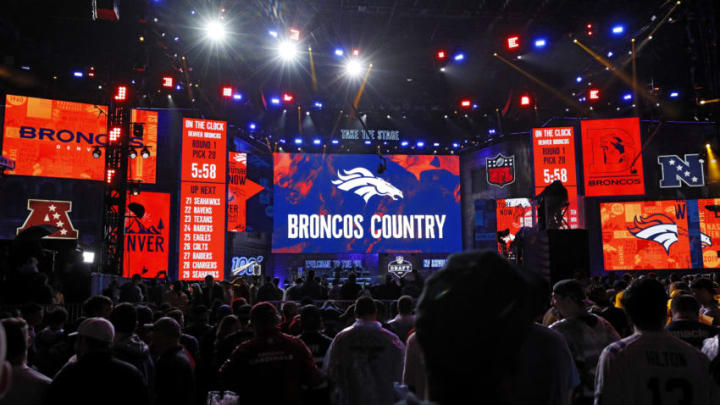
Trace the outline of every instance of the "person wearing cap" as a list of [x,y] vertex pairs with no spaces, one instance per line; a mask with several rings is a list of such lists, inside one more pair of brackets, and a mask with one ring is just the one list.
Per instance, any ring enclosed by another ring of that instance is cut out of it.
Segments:
[[623,298],[623,305],[634,327],[635,334],[611,344],[603,350],[598,363],[596,375],[595,405],[659,404],[707,405],[720,403],[718,387],[711,379],[709,360],[701,352],[665,331],[667,294],[663,285],[655,280],[647,278],[637,280],[630,285]]
[[119,359],[129,363],[136,367],[142,374],[146,384],[149,387],[153,387],[154,365],[148,345],[135,333],[137,326],[137,312],[133,304],[129,303],[121,303],[114,308],[110,316],[110,320],[115,328],[115,337],[111,349],[112,353]]
[[110,405],[119,404],[149,404],[148,390],[144,382],[142,374],[133,366],[114,357],[111,352],[110,347],[113,342],[115,333],[113,325],[106,319],[98,317],[85,319],[79,326],[77,331],[70,336],[76,336],[75,348],[77,355],[77,361],[66,365],[57,375],[48,389],[46,404],[68,404],[79,405],[100,403]]
[[706,317],[712,318],[712,326],[720,326],[720,308],[718,308],[718,303],[715,299],[715,293],[716,293],[713,281],[708,278],[700,278],[694,281],[691,284],[692,293],[700,304],[701,305],[700,314]]
[[551,324],[550,328],[562,334],[565,338],[572,354],[582,382],[575,394],[576,402],[581,404],[592,403],[594,391],[595,371],[600,354],[606,346],[620,339],[620,337],[611,324],[603,318],[588,312],[585,292],[582,286],[576,279],[568,279],[557,282],[553,287],[551,303],[563,319]]
[[241,404],[272,404],[295,405],[303,404],[302,387],[314,388],[320,386],[325,380],[313,360],[312,354],[306,345],[298,338],[282,333],[279,328],[280,316],[277,310],[271,303],[261,302],[253,306],[250,313],[250,319],[254,329],[254,337],[240,344],[219,369],[221,387],[239,393]]
[[393,382],[401,382],[405,347],[396,335],[383,327],[377,320],[377,306],[372,298],[365,296],[357,299],[355,305],[355,323],[337,334],[329,347],[324,364],[329,378],[334,387],[332,395],[336,405],[365,404],[374,404],[381,405],[394,403]]
[[29,343],[28,324],[21,318],[7,318],[2,320],[1,324],[4,328],[6,332],[7,344],[7,359],[12,367],[11,377],[12,385],[4,398],[0,398],[0,405],[5,405],[20,404],[29,405],[42,404],[46,392],[51,382],[51,379],[37,371],[27,365],[27,358]]
[[175,319],[168,317],[163,317],[154,322],[152,350],[155,355],[155,364],[156,368],[154,401],[154,405],[171,405],[192,404],[195,399],[195,376],[192,363],[179,341],[181,334],[181,327]]
[[302,329],[302,333],[298,337],[310,348],[318,368],[322,367],[323,360],[332,341],[331,338],[322,333],[322,318],[320,310],[313,304],[302,306],[300,313],[300,321]]
[[430,276],[418,301],[415,333],[423,356],[427,380],[426,397],[435,404],[444,405],[468,404],[549,405],[567,405],[573,388],[580,383],[567,343],[560,334],[532,321],[538,312],[533,295],[542,293],[541,288],[516,270],[495,251],[469,251],[449,256],[444,268]]

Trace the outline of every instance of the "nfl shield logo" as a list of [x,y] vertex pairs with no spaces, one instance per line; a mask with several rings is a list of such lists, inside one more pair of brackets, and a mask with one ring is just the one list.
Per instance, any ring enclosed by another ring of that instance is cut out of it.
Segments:
[[487,182],[498,187],[503,187],[514,182],[515,176],[514,155],[506,157],[499,153],[495,158],[486,158]]
[[389,263],[388,267],[388,271],[392,274],[399,278],[403,278],[406,275],[412,271],[412,263],[408,261],[405,261],[403,256],[396,256],[396,260]]

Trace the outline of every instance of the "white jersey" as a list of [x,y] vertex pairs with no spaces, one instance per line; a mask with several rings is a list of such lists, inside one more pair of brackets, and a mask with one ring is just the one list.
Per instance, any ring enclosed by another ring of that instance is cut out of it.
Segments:
[[672,405],[676,404],[693,405],[719,404],[720,398],[717,385],[711,380],[708,359],[699,351],[685,342],[664,331],[638,333],[611,344],[603,350],[597,367],[596,380],[595,405]]

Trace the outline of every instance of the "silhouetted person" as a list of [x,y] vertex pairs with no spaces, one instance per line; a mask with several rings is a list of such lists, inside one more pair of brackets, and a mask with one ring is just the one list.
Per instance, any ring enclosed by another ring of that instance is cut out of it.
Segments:
[[156,356],[156,374],[154,394],[154,405],[162,405],[192,404],[195,399],[195,377],[192,363],[179,341],[181,330],[180,325],[173,319],[166,316],[157,320],[154,324],[154,331],[152,349]]

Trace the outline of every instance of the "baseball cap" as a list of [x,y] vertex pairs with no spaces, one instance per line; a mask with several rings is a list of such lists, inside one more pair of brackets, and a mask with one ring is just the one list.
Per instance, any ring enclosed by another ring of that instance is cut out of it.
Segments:
[[711,280],[707,278],[700,278],[695,280],[694,280],[691,285],[692,290],[693,289],[704,289],[711,293],[711,294],[715,294],[715,289],[712,280]]
[[89,338],[108,343],[112,343],[115,335],[113,324],[106,319],[99,317],[93,317],[85,320],[80,324],[77,331],[70,334],[69,336],[74,336],[78,335]]

